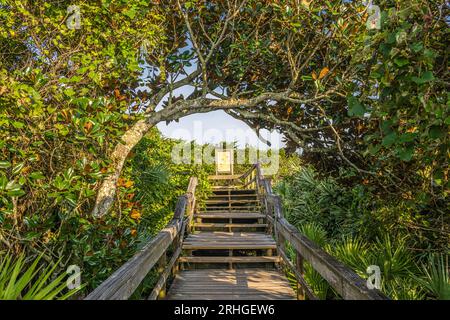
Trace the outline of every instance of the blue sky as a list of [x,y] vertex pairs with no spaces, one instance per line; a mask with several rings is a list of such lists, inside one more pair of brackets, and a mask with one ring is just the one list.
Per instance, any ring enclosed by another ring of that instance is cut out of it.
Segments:
[[[262,143],[258,138],[255,132],[247,125],[243,122],[235,119],[221,110],[206,113],[190,115],[180,119],[179,122],[172,122],[168,125],[159,122],[158,127],[164,136],[172,138],[187,140],[195,140],[198,144],[207,143],[217,143],[225,140],[228,142],[236,141],[239,147],[243,147],[246,143],[252,146],[265,150],[269,148],[266,144]],[[272,142],[272,148],[278,149],[284,145],[280,142],[282,137],[279,133],[275,132],[270,133],[266,130],[261,130],[262,136]]]
[[[221,110],[206,113],[190,115],[182,118],[177,122],[173,121],[168,124],[162,122],[157,125],[158,128],[164,136],[171,138],[189,141],[195,140],[198,144],[209,143],[216,144],[223,141],[230,142],[236,142],[239,147],[243,147],[247,144],[254,147],[264,150],[271,149],[279,149],[285,145],[281,142],[283,136],[276,131],[260,130],[260,133],[266,140],[272,142],[270,147],[260,140],[255,132],[245,123],[234,118]],[[151,77],[159,73],[158,68],[151,67],[147,64],[143,64],[143,70],[142,79],[145,84],[145,77]],[[173,95],[176,96],[181,94],[185,97],[192,93],[194,88],[191,86],[185,86],[174,91]],[[194,59],[191,66],[186,68],[187,73],[193,72],[197,67],[198,62]],[[178,51],[192,50],[192,46],[189,40],[186,48],[182,48]],[[155,108],[160,110],[162,102],[166,100],[167,97]],[[143,85],[139,90],[149,90]],[[184,76],[180,76],[179,80]]]
[[[234,118],[221,110],[206,113],[190,115],[182,118],[177,122],[173,121],[168,124],[162,122],[157,125],[158,128],[164,136],[171,138],[189,141],[195,140],[198,144],[209,143],[216,144],[224,141],[231,142],[235,141],[239,147],[243,147],[247,144],[254,147],[264,150],[271,148],[278,149],[284,145],[281,141],[282,135],[276,131],[270,132],[267,130],[260,130],[260,134],[267,140],[271,142],[271,147],[262,142],[254,131],[245,123]],[[174,96],[181,94],[185,97],[192,93],[194,87],[186,86],[174,91]]]

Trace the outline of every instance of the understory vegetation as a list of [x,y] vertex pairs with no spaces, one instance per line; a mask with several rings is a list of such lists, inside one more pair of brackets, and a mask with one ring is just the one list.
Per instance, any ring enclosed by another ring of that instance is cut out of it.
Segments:
[[[37,172],[48,170],[42,164],[30,162],[26,165],[18,164],[28,170],[16,169],[3,161],[2,174],[15,171],[23,177],[21,190],[34,190],[27,194],[28,201],[37,211],[29,210],[26,215],[15,221],[14,215],[6,214],[3,219],[0,230],[0,239],[2,243],[0,250],[0,293],[6,298],[30,299],[65,298],[75,293],[80,297],[91,291],[133,255],[137,249],[162,229],[171,218],[178,197],[186,192],[189,177],[198,176],[200,183],[197,190],[197,198],[202,199],[208,189],[206,176],[211,167],[191,164],[175,164],[172,160],[172,148],[181,141],[163,138],[157,129],[153,129],[141,142],[127,161],[127,167],[118,182],[119,195],[111,214],[101,219],[93,218],[83,210],[83,204],[92,203],[96,181],[102,177],[101,166],[88,165],[82,161],[76,161],[73,168],[66,162],[67,167],[63,172],[52,177],[37,176]],[[83,286],[80,290],[65,292],[67,275],[66,270],[69,265],[76,265],[82,270],[81,279]],[[59,275],[54,283],[57,287],[44,294],[34,292],[45,284],[54,273]],[[4,182],[3,187],[4,192],[1,205],[5,206],[8,193],[11,182]],[[80,153],[75,144],[70,153]],[[32,276],[40,279],[32,281]],[[19,273],[24,275],[17,280]],[[30,269],[25,270],[31,263]]]
[[[303,234],[353,270],[365,280],[369,276],[367,268],[374,265],[379,267],[381,272],[381,290],[392,299],[450,299],[450,292],[448,251],[449,235],[442,220],[436,222],[418,206],[405,199],[389,199],[386,195],[377,196],[369,185],[354,183],[355,173],[351,171],[341,171],[335,176],[321,176],[312,166],[302,165],[298,162],[289,164],[289,175],[277,179],[276,192],[282,197],[286,218]],[[319,273],[306,262],[305,278],[320,299],[339,297]],[[294,251],[289,251],[293,258]]]

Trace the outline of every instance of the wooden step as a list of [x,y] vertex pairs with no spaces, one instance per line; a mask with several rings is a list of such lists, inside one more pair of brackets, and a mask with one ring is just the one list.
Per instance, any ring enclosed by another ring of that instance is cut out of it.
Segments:
[[249,300],[274,299],[279,300],[284,299],[288,299],[292,300],[296,298],[295,293],[286,277],[280,272],[276,270],[272,270],[252,268],[252,269],[221,270],[215,269],[191,270],[181,271],[175,278],[168,294],[168,299],[189,299],[212,300]]
[[207,179],[212,181],[223,180],[236,180],[240,179],[241,175],[240,174],[237,174],[233,175],[209,175],[207,178]]
[[213,228],[259,228],[266,227],[269,225],[267,224],[260,224],[256,223],[252,224],[229,223],[195,223],[194,225],[195,227],[206,228],[206,227]]
[[276,244],[268,243],[251,242],[237,243],[223,243],[225,244],[218,243],[213,240],[207,243],[205,242],[199,243],[195,242],[191,243],[186,243],[183,245],[183,249],[190,250],[257,250],[276,249]]
[[200,231],[189,235],[183,242],[183,249],[194,250],[203,249],[207,250],[220,249],[276,249],[276,244],[272,236],[262,232],[218,232],[216,231],[212,232]]
[[229,200],[206,200],[205,203],[208,204],[222,204],[227,205],[231,203],[232,204],[251,203],[257,203],[260,201],[257,199],[242,199],[238,200],[233,199]]
[[265,215],[258,212],[229,212],[220,211],[216,212],[209,213],[201,212],[194,215],[194,217],[204,218],[208,218],[233,219],[254,219],[265,218]]
[[185,256],[179,258],[179,262],[194,263],[277,263],[281,261],[281,258],[278,256],[232,256],[234,257],[226,256]]
[[240,189],[237,187],[229,186],[231,187],[223,186],[212,186],[213,193],[217,194],[217,192],[224,192],[232,194],[256,194],[256,189]]
[[241,210],[243,209],[236,210],[230,209],[232,210],[227,210],[226,208],[223,208],[219,209],[208,210],[197,212],[200,214],[209,214],[213,216],[217,214],[227,213],[230,214],[253,214],[247,218],[249,218],[253,219],[254,218],[253,215],[254,213],[258,213],[259,215],[259,211],[258,210],[254,210],[254,208],[249,208],[249,210]]
[[237,209],[231,208],[221,207],[219,208],[205,208],[205,210],[200,212],[200,213],[213,214],[225,212],[230,213],[250,213],[259,212],[259,208],[250,207],[246,209],[240,208],[235,208]]
[[230,198],[228,197],[234,198],[238,198],[249,197],[256,198],[257,196],[257,194],[229,194],[231,195],[225,194],[222,195],[218,194],[213,194],[208,197],[210,198]]
[[221,185],[217,186],[212,186],[211,188],[215,191],[223,191],[238,190],[239,186],[232,186]]
[[[250,209],[252,209],[254,211],[259,209],[259,206],[253,205],[249,206],[232,206],[231,209],[237,211],[241,210],[246,211],[247,211]],[[219,206],[215,205],[217,206],[209,206],[205,208],[207,210],[205,211],[222,210],[227,209],[230,207]]]

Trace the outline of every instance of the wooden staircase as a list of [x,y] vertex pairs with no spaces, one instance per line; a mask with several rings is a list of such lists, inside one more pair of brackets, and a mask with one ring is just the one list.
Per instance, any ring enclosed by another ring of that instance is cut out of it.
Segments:
[[[282,258],[277,254],[277,245],[272,236],[266,232],[268,227],[267,218],[261,211],[260,201],[256,189],[240,189],[232,183],[227,186],[213,187],[213,193],[205,202],[204,207],[194,213],[194,220],[192,226],[192,231],[184,240],[182,246],[183,253],[179,260],[181,272],[176,275],[168,295],[169,299],[294,299],[296,295],[285,277],[276,267]],[[200,288],[199,282],[202,288],[199,293],[195,288]]]
[[[203,207],[199,210],[196,196],[197,178],[191,176],[186,193],[179,198],[175,207],[173,217],[163,229],[137,250],[135,254],[87,296],[85,300],[128,299],[142,283],[151,270],[157,271],[158,278],[147,299],[198,299],[225,300],[280,299],[318,299],[304,278],[304,263],[308,262],[343,299],[360,299],[381,300],[388,299],[380,291],[368,288],[366,281],[302,234],[284,218],[281,199],[273,193],[270,180],[262,175],[260,164],[256,163],[252,168],[242,175],[211,177],[212,182],[217,184],[213,188],[213,193],[206,201]],[[294,277],[289,283],[283,270],[289,270]],[[291,284],[295,286],[296,295]]]
[[239,190],[232,187],[226,188],[221,187],[213,189],[213,194],[205,202],[205,208],[194,214],[193,232],[185,239],[182,247],[186,255],[180,258],[180,262],[187,264],[181,267],[194,268],[210,267],[213,263],[216,267],[225,264],[230,270],[243,264],[247,266],[256,264],[263,267],[267,263],[273,264],[279,260],[273,254],[276,250],[276,244],[273,237],[264,232],[267,226],[266,217],[260,211],[259,200],[255,189]]

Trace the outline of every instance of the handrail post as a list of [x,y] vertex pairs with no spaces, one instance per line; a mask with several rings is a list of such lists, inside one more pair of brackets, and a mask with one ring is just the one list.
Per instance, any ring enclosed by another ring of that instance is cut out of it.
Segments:
[[[162,274],[164,270],[167,263],[167,255],[165,251],[158,261],[157,266],[158,264],[157,272],[160,274]],[[161,289],[158,294],[158,299],[164,299],[166,296],[166,282],[164,282]]]
[[[304,280],[304,259],[298,251],[296,253],[296,268],[299,274]],[[297,299],[300,300],[305,300],[305,291],[300,282],[298,278],[297,281]]]

